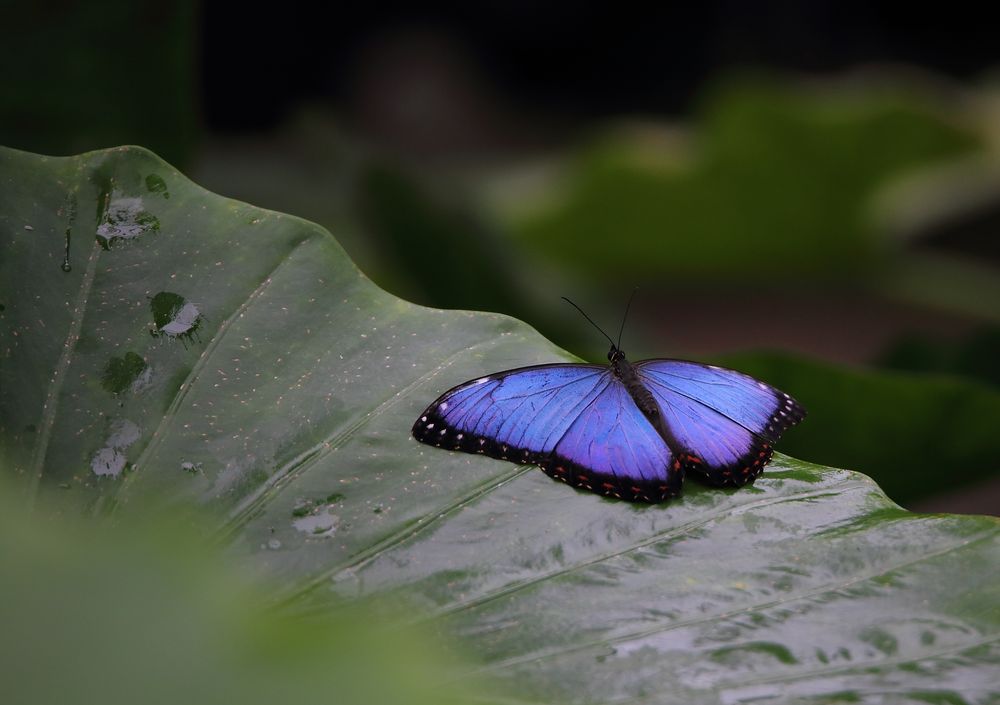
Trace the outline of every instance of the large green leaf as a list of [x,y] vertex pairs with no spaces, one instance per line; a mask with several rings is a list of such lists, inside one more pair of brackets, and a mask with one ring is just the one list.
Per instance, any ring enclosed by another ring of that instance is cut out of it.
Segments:
[[[194,503],[209,511],[235,557],[265,577],[288,608],[310,612],[362,596],[383,595],[412,607],[413,619],[451,636],[517,702],[728,702],[775,699],[995,702],[1000,651],[1000,589],[994,569],[1000,556],[998,523],[988,518],[913,515],[894,506],[866,476],[778,457],[754,487],[720,492],[689,484],[682,499],[659,506],[636,506],[574,491],[526,467],[421,446],[408,437],[413,418],[441,389],[481,373],[520,364],[570,359],[523,324],[501,316],[423,309],[394,298],[366,281],[327,232],[300,220],[219,198],[194,186],[150,153],[125,148],[62,160],[0,151],[0,302],[3,306],[0,430],[4,465],[23,480],[25,492],[67,509],[137,514]],[[67,237],[71,238],[68,273],[61,268]]]

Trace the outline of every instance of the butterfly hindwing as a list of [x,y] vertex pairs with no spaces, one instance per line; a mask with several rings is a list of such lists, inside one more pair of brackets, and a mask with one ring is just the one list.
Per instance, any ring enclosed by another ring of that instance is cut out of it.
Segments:
[[647,360],[634,364],[640,378],[659,404],[665,421],[683,451],[682,461],[686,468],[698,472],[714,485],[742,485],[753,480],[771,458],[774,443],[785,429],[801,420],[805,414],[804,409],[790,396],[771,386],[736,371],[681,360]]
[[633,401],[623,383],[612,377],[609,385],[579,415],[557,444],[551,459],[543,468],[551,476],[599,493],[635,501],[656,502],[678,495],[683,479],[683,468],[663,439]]
[[553,364],[511,370],[474,380],[449,390],[428,407],[417,420],[412,431],[416,440],[449,449],[478,453],[505,460],[540,465],[545,472],[556,479],[603,494],[642,501],[658,501],[679,492],[682,474],[679,462],[632,401],[625,388],[606,366]]

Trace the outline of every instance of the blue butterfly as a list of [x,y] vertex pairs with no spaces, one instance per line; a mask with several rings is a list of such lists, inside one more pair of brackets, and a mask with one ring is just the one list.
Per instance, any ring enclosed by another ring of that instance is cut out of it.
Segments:
[[660,502],[679,494],[686,472],[693,472],[714,486],[741,486],[755,480],[772,456],[773,444],[787,428],[801,421],[806,411],[786,393],[740,372],[684,360],[652,359],[631,364],[617,344],[604,334],[612,344],[608,356],[610,366],[566,363],[536,365],[498,372],[455,386],[435,400],[416,420],[411,433],[418,441],[443,448],[481,454],[522,464],[538,464],[547,475],[580,488],[629,501]]

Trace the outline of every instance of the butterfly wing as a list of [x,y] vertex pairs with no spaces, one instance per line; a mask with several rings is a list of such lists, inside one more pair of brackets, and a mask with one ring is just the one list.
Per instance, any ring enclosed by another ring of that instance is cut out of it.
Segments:
[[684,475],[682,464],[632,399],[624,385],[612,375],[607,386],[579,415],[556,445],[552,456],[543,469],[553,477],[592,491],[633,501],[657,502],[679,495]]
[[684,454],[680,459],[686,468],[699,472],[714,485],[743,485],[757,477],[773,453],[773,444],[787,428],[799,422],[805,415],[805,410],[788,394],[740,372],[687,361],[658,359],[638,362],[635,367],[640,379],[660,405],[664,420]]
[[485,455],[514,462],[538,464],[551,477],[603,494],[641,501],[658,501],[678,493],[682,476],[680,465],[607,366],[553,364],[509,370],[465,383],[446,392],[427,408],[415,422],[412,432],[416,440],[440,447]]

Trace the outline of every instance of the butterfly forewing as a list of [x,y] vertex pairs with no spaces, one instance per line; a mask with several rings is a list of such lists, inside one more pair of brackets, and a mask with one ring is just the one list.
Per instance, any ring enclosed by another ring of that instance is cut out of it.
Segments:
[[658,388],[661,392],[685,396],[724,415],[753,433],[771,441],[777,440],[785,429],[799,422],[805,415],[804,409],[786,393],[740,372],[715,366],[680,360],[653,359],[638,362],[634,365],[642,381],[652,391]]
[[545,458],[573,422],[581,409],[601,392],[610,381],[609,371],[601,366],[556,364],[521,368],[491,375],[460,385],[446,392],[427,408],[413,426],[413,436],[422,442],[446,448],[480,453],[507,460],[534,462]]

